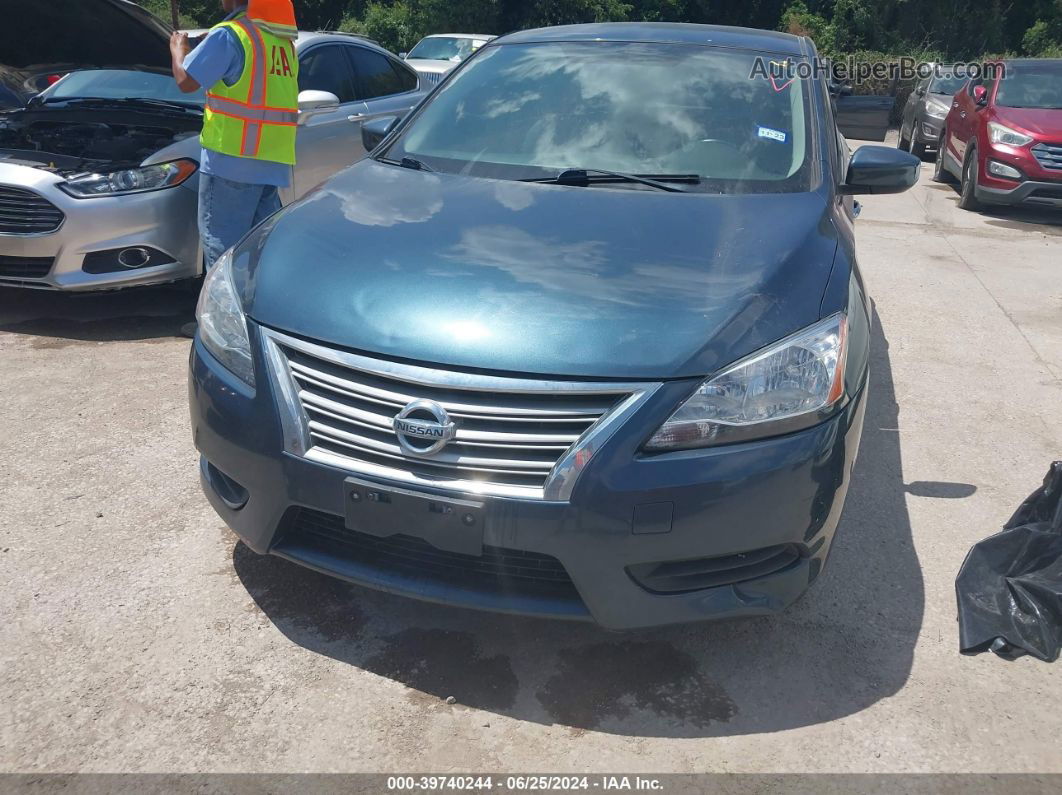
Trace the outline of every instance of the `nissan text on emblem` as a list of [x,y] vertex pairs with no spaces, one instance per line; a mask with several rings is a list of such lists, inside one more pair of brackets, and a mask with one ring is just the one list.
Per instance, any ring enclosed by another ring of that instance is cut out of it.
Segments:
[[419,456],[429,456],[437,453],[456,437],[457,427],[440,404],[429,400],[417,400],[407,405],[393,421],[393,427],[401,447],[406,453]]

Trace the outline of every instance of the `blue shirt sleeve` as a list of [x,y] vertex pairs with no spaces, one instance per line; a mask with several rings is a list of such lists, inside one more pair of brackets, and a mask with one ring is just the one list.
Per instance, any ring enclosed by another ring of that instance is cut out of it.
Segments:
[[243,48],[236,36],[228,28],[219,28],[214,30],[194,49],[187,55],[183,63],[185,71],[207,91],[221,79],[230,87],[238,82],[242,74],[244,66]]

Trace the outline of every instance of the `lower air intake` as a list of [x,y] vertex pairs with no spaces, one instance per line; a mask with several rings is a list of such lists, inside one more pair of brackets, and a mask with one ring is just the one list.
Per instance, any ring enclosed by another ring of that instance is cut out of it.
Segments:
[[308,545],[328,554],[366,566],[418,579],[495,594],[511,596],[531,596],[575,601],[580,598],[566,570],[557,559],[540,553],[497,547],[485,546],[482,556],[466,555],[439,550],[421,539],[403,535],[381,538],[347,529],[342,517],[305,508],[298,508],[278,549],[298,557],[297,548]]
[[628,567],[628,573],[640,586],[653,593],[668,594],[684,593],[715,587],[738,584],[778,573],[797,563],[802,557],[796,545],[780,545],[748,552],[719,557],[645,564]]

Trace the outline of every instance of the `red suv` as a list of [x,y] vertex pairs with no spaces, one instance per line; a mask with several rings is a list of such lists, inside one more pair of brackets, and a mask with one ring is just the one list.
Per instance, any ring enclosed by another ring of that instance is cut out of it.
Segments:
[[998,73],[990,78],[971,79],[955,96],[941,136],[942,141],[933,179],[938,182],[948,181],[950,175],[961,181],[960,208],[974,211],[982,204],[1035,204],[1062,207],[1062,60],[1025,59],[1002,62]]

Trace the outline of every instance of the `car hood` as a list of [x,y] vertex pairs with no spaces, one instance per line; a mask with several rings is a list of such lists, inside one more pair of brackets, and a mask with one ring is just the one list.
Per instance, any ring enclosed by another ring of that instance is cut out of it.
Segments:
[[198,135],[202,125],[201,113],[134,104],[123,106],[102,105],[98,106],[59,103],[11,110],[0,115],[0,162],[28,165],[65,176],[86,171],[105,171],[137,167],[146,162],[163,162],[176,146],[188,148],[193,141],[196,145],[188,154],[198,158]]
[[448,60],[422,59],[419,58],[405,61],[409,66],[417,71],[436,73],[445,73],[455,68],[460,63]]
[[4,24],[0,28],[0,60],[4,65],[21,69],[52,64],[76,65],[80,67],[138,67],[168,68],[170,64],[168,45],[169,27],[134,3],[118,0],[5,0]]
[[997,106],[994,113],[1001,124],[1011,123],[1037,135],[1050,138],[1054,141],[1062,140],[1062,109],[1017,108]]
[[668,378],[703,375],[818,320],[837,242],[823,197],[814,193],[759,195],[681,195],[637,189],[540,185],[414,171],[365,159],[259,228],[236,254],[234,270],[246,311],[255,322],[360,352],[461,368],[601,378]]

